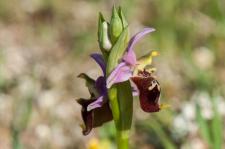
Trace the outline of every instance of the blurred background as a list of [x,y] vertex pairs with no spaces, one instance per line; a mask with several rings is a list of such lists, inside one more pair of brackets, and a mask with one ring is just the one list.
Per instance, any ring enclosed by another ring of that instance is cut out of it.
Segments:
[[81,97],[90,97],[84,81],[76,77],[79,73],[84,72],[95,78],[101,73],[97,65],[88,56],[93,52],[99,52],[97,40],[97,22],[100,10],[109,21],[112,4],[121,5],[130,24],[130,31],[132,35],[146,26],[154,27],[157,31],[143,39],[135,48],[139,56],[145,54],[154,49],[160,51],[160,56],[155,59],[153,64],[157,69],[157,74],[162,90],[161,102],[171,104],[171,108],[152,114],[145,113],[140,109],[138,99],[135,99],[134,115],[132,133],[130,142],[133,149],[220,149],[225,148],[225,65],[224,59],[225,53],[225,1],[219,0],[190,0],[186,1],[172,0],[125,0],[121,1],[97,0],[13,0],[0,0],[0,135],[0,149],[7,149],[86,149],[106,149],[115,148],[114,127],[112,122],[92,131],[87,137],[82,135],[80,125],[82,121],[80,113],[80,107],[74,100]]

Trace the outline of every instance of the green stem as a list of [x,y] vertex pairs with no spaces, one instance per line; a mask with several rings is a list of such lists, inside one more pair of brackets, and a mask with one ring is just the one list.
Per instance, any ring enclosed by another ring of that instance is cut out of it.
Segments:
[[117,131],[117,141],[118,149],[128,149],[129,147],[129,130],[123,130],[121,131]]
[[19,136],[20,135],[19,131],[18,131],[14,129],[12,131],[12,148],[15,149],[21,149],[21,146]]
[[[118,149],[128,149],[128,136],[125,125],[123,129],[124,121],[126,122],[126,120],[124,120],[124,117],[120,117],[123,115],[120,113],[124,111],[123,110],[121,111],[121,106],[119,102],[119,100],[124,100],[120,97],[118,97],[118,86],[117,88],[114,84],[108,91],[108,94],[113,117],[115,124],[117,132],[118,145]],[[119,37],[116,41],[111,50],[107,61],[107,68],[106,70],[107,74],[107,78],[113,70],[114,69],[115,69],[118,64],[119,60],[122,58],[123,54],[125,51],[127,46],[128,32],[128,27],[126,27],[122,32]]]
[[121,130],[120,125],[121,121],[120,123],[120,113],[119,106],[117,98],[117,88],[113,86],[113,87],[110,88],[108,93],[110,101],[112,112],[116,128],[117,132],[117,143],[118,149],[128,149],[129,147],[129,141],[128,143],[129,137],[129,130]]
[[109,89],[108,93],[110,101],[111,108],[113,116],[114,121],[117,129],[119,129],[118,126],[119,128],[119,123],[120,115],[119,106],[117,98],[117,88],[113,86]]
[[119,106],[117,98],[117,88],[113,86],[113,87],[110,88],[108,92],[109,97],[110,101],[111,108],[113,116],[113,117],[115,124],[117,135],[117,143],[118,149],[128,149],[128,140],[129,136],[128,131],[126,131],[120,130],[120,113]]

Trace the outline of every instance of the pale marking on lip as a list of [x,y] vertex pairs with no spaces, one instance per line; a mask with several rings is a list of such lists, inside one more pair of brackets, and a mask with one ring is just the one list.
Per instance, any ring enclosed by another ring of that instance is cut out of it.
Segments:
[[150,85],[148,89],[150,91],[154,88],[155,88],[156,85],[158,88],[158,84],[157,81],[153,80],[151,83],[151,87]]

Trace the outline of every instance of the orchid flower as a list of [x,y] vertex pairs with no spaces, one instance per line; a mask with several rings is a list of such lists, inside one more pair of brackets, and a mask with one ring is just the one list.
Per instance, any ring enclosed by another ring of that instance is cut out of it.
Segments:
[[99,54],[92,54],[91,56],[98,64],[100,66],[103,73],[103,76],[98,77],[95,81],[89,77],[85,74],[83,73],[78,76],[79,77],[83,78],[86,80],[86,84],[88,88],[91,95],[91,99],[85,99],[81,98],[76,101],[82,106],[81,113],[82,111],[82,117],[84,122],[83,129],[83,134],[85,135],[89,134],[93,127],[94,128],[100,126],[104,123],[112,120],[112,113],[110,108],[109,105],[107,93],[106,82],[106,75],[105,77],[106,71],[105,73],[106,68],[105,63],[103,57]]
[[[87,135],[91,132],[92,128],[94,128],[102,125],[102,124],[112,120],[112,113],[110,108],[107,94],[106,81],[106,66],[103,58],[101,54],[94,53],[96,54],[91,54],[91,56],[101,68],[103,75],[104,76],[100,76],[95,80],[91,79],[90,77],[83,73],[81,73],[78,77],[82,78],[86,80],[86,84],[88,88],[91,95],[91,99],[85,99],[81,98],[76,101],[82,106],[82,116],[84,123],[84,125],[82,125],[83,129],[83,135]],[[136,93],[136,90],[132,91]]]
[[133,49],[136,43],[147,34],[152,32],[156,30],[152,28],[145,28],[144,30],[140,32],[133,36],[129,42],[125,53],[121,61],[118,65],[111,73],[107,79],[107,88],[109,88],[114,84],[126,81],[130,79],[133,90],[133,95],[139,95],[141,106],[142,109],[146,112],[156,112],[160,110],[159,98],[160,96],[160,87],[158,81],[152,76],[152,72],[148,72],[145,68],[147,65],[151,64],[152,60],[152,57],[157,56],[159,52],[153,51],[149,55],[144,57],[139,61],[138,61],[134,52]]
[[161,89],[159,83],[153,75],[154,67],[149,70],[146,67],[152,63],[152,58],[158,55],[158,52],[152,51],[149,55],[145,56],[138,60],[133,49],[137,42],[147,34],[156,30],[152,28],[146,28],[135,35],[129,40],[129,35],[128,24],[120,7],[117,9],[114,5],[110,22],[106,21],[101,13],[99,14],[98,35],[98,42],[102,54],[92,54],[91,56],[98,64],[101,68],[103,74],[95,80],[92,79],[83,73],[78,76],[84,79],[91,95],[90,99],[84,99],[82,98],[76,101],[82,106],[81,112],[84,123],[83,128],[83,134],[85,135],[89,134],[92,129],[112,120],[113,119],[115,123],[115,127],[117,135],[117,143],[118,149],[129,149],[129,133],[131,128],[133,113],[133,96],[139,96],[141,108],[146,112],[158,112],[163,106],[159,102]]

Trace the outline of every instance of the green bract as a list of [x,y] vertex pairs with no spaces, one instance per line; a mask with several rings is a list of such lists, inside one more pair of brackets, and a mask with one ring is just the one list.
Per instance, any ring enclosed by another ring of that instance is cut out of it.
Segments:
[[118,65],[119,61],[122,57],[126,49],[127,45],[128,32],[128,28],[125,28],[114,45],[113,46],[110,52],[108,60],[107,69],[107,74],[111,73],[112,70]]

